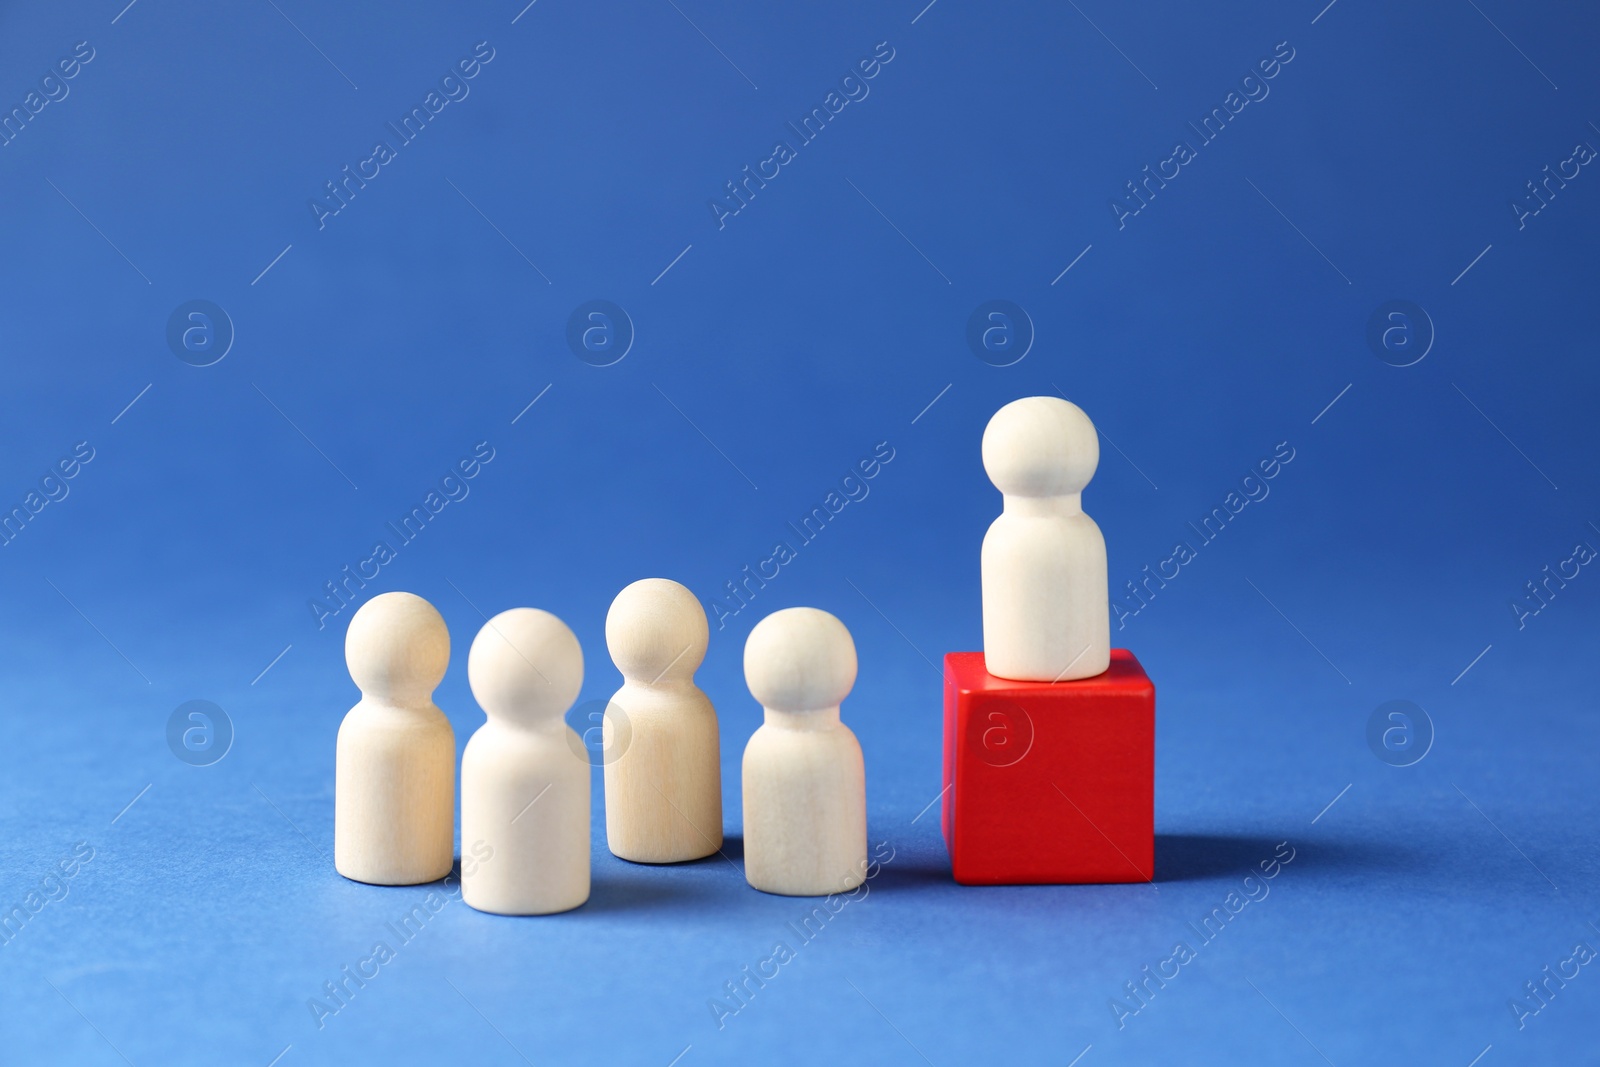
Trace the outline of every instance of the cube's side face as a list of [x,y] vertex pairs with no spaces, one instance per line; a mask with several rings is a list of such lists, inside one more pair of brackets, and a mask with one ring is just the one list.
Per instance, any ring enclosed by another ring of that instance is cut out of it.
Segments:
[[946,835],[955,879],[963,884],[1110,883],[1149,881],[1153,876],[1154,828],[1154,691],[1142,672],[1139,678],[1113,688],[1066,685],[961,690],[947,686],[946,747],[947,779]]

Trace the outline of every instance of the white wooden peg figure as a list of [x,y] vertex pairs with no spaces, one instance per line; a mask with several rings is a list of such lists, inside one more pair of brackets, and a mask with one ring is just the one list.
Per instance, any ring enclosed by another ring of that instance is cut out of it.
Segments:
[[468,655],[470,689],[488,718],[470,739],[463,754],[461,776],[461,837],[464,849],[481,849],[489,858],[462,875],[463,900],[474,909],[501,914],[528,915],[567,911],[584,903],[590,894],[590,767],[579,738],[563,719],[581,691],[584,659],[577,638],[566,624],[548,611],[518,607],[498,614],[481,628]]
[[630,584],[614,599],[605,621],[608,650],[625,683],[610,700],[605,713],[605,786],[607,842],[612,852],[621,858],[642,863],[669,863],[697,859],[717,853],[723,842],[718,718],[711,702],[693,681],[707,649],[709,630],[704,609],[693,593],[675,581],[650,577]]
[[1002,407],[989,421],[982,440],[982,461],[990,479],[1003,495],[1005,509],[989,528],[980,550],[985,668],[992,676],[1015,680],[1053,682],[1093,677],[1109,669],[1110,639],[1106,546],[1098,525],[1081,509],[1081,493],[1094,474],[1099,460],[1098,433],[1087,415],[1077,406],[1059,397],[1039,396],[1016,400]]
[[450,873],[454,859],[455,738],[449,722],[431,696],[445,675],[450,653],[449,633],[441,616],[425,599],[406,592],[390,592],[373,597],[356,612],[347,630],[345,649],[348,670],[363,696],[345,717],[338,732],[336,756],[334,856],[337,872],[350,879],[379,885],[410,885],[438,880]]
[[864,766],[861,747],[852,731],[840,721],[840,705],[857,678],[857,654],[849,631],[835,616],[814,608],[783,609],[764,618],[751,631],[744,649],[744,672],[750,692],[764,707],[764,721],[751,738],[743,755],[744,856],[747,882],[759,891],[794,896],[823,895],[847,891],[863,882],[868,863]]

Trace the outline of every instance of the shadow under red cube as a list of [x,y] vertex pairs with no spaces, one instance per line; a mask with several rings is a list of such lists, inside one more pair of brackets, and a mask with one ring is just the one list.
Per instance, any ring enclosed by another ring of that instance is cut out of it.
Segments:
[[1113,648],[1108,671],[1096,677],[1056,683],[1014,681],[989,675],[980,651],[946,654],[943,829],[956,881],[963,884],[1071,884],[1143,882],[1152,880],[1154,869],[1154,686],[1131,651]]

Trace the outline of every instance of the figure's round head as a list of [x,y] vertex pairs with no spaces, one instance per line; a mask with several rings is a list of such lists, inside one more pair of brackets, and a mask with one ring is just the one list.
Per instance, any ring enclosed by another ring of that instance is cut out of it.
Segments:
[[514,608],[496,615],[483,626],[472,643],[468,659],[468,680],[474,696],[489,718],[530,726],[562,717],[573,706],[583,682],[583,655],[575,634],[562,620],[547,611],[531,608]]
[[443,678],[449,661],[450,643],[447,626],[437,610],[426,600],[411,593],[395,591],[377,595],[362,605],[350,621],[345,642],[345,655],[350,675],[364,695],[377,700],[404,705],[427,704]]
[[1001,407],[989,421],[982,439],[982,462],[991,481],[1004,494],[1026,496],[1052,496],[1081,492],[1095,473],[1099,457],[1098,433],[1088,416],[1074,404],[1060,397],[1036,396],[1016,400]]
[[692,592],[679,583],[663,578],[646,578],[630,584],[616,596],[607,614],[605,631],[608,650],[619,671],[630,680],[649,684],[660,680],[689,681],[704,659],[710,633],[704,609]]
[[777,611],[761,620],[751,631],[744,649],[744,671],[749,691],[763,707],[781,711],[805,711],[836,707],[852,689],[857,673],[857,657],[852,637],[842,622],[829,613],[815,608],[797,607]]

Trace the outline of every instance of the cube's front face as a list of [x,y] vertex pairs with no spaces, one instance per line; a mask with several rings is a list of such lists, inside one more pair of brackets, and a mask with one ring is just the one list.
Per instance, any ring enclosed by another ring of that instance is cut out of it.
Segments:
[[1154,687],[1130,652],[1113,650],[1111,669],[1096,678],[1054,684],[1010,681],[987,675],[981,653],[954,653],[946,656],[946,727],[944,827],[955,879],[962,884],[1114,883],[1150,881],[1153,876],[1154,828]]

